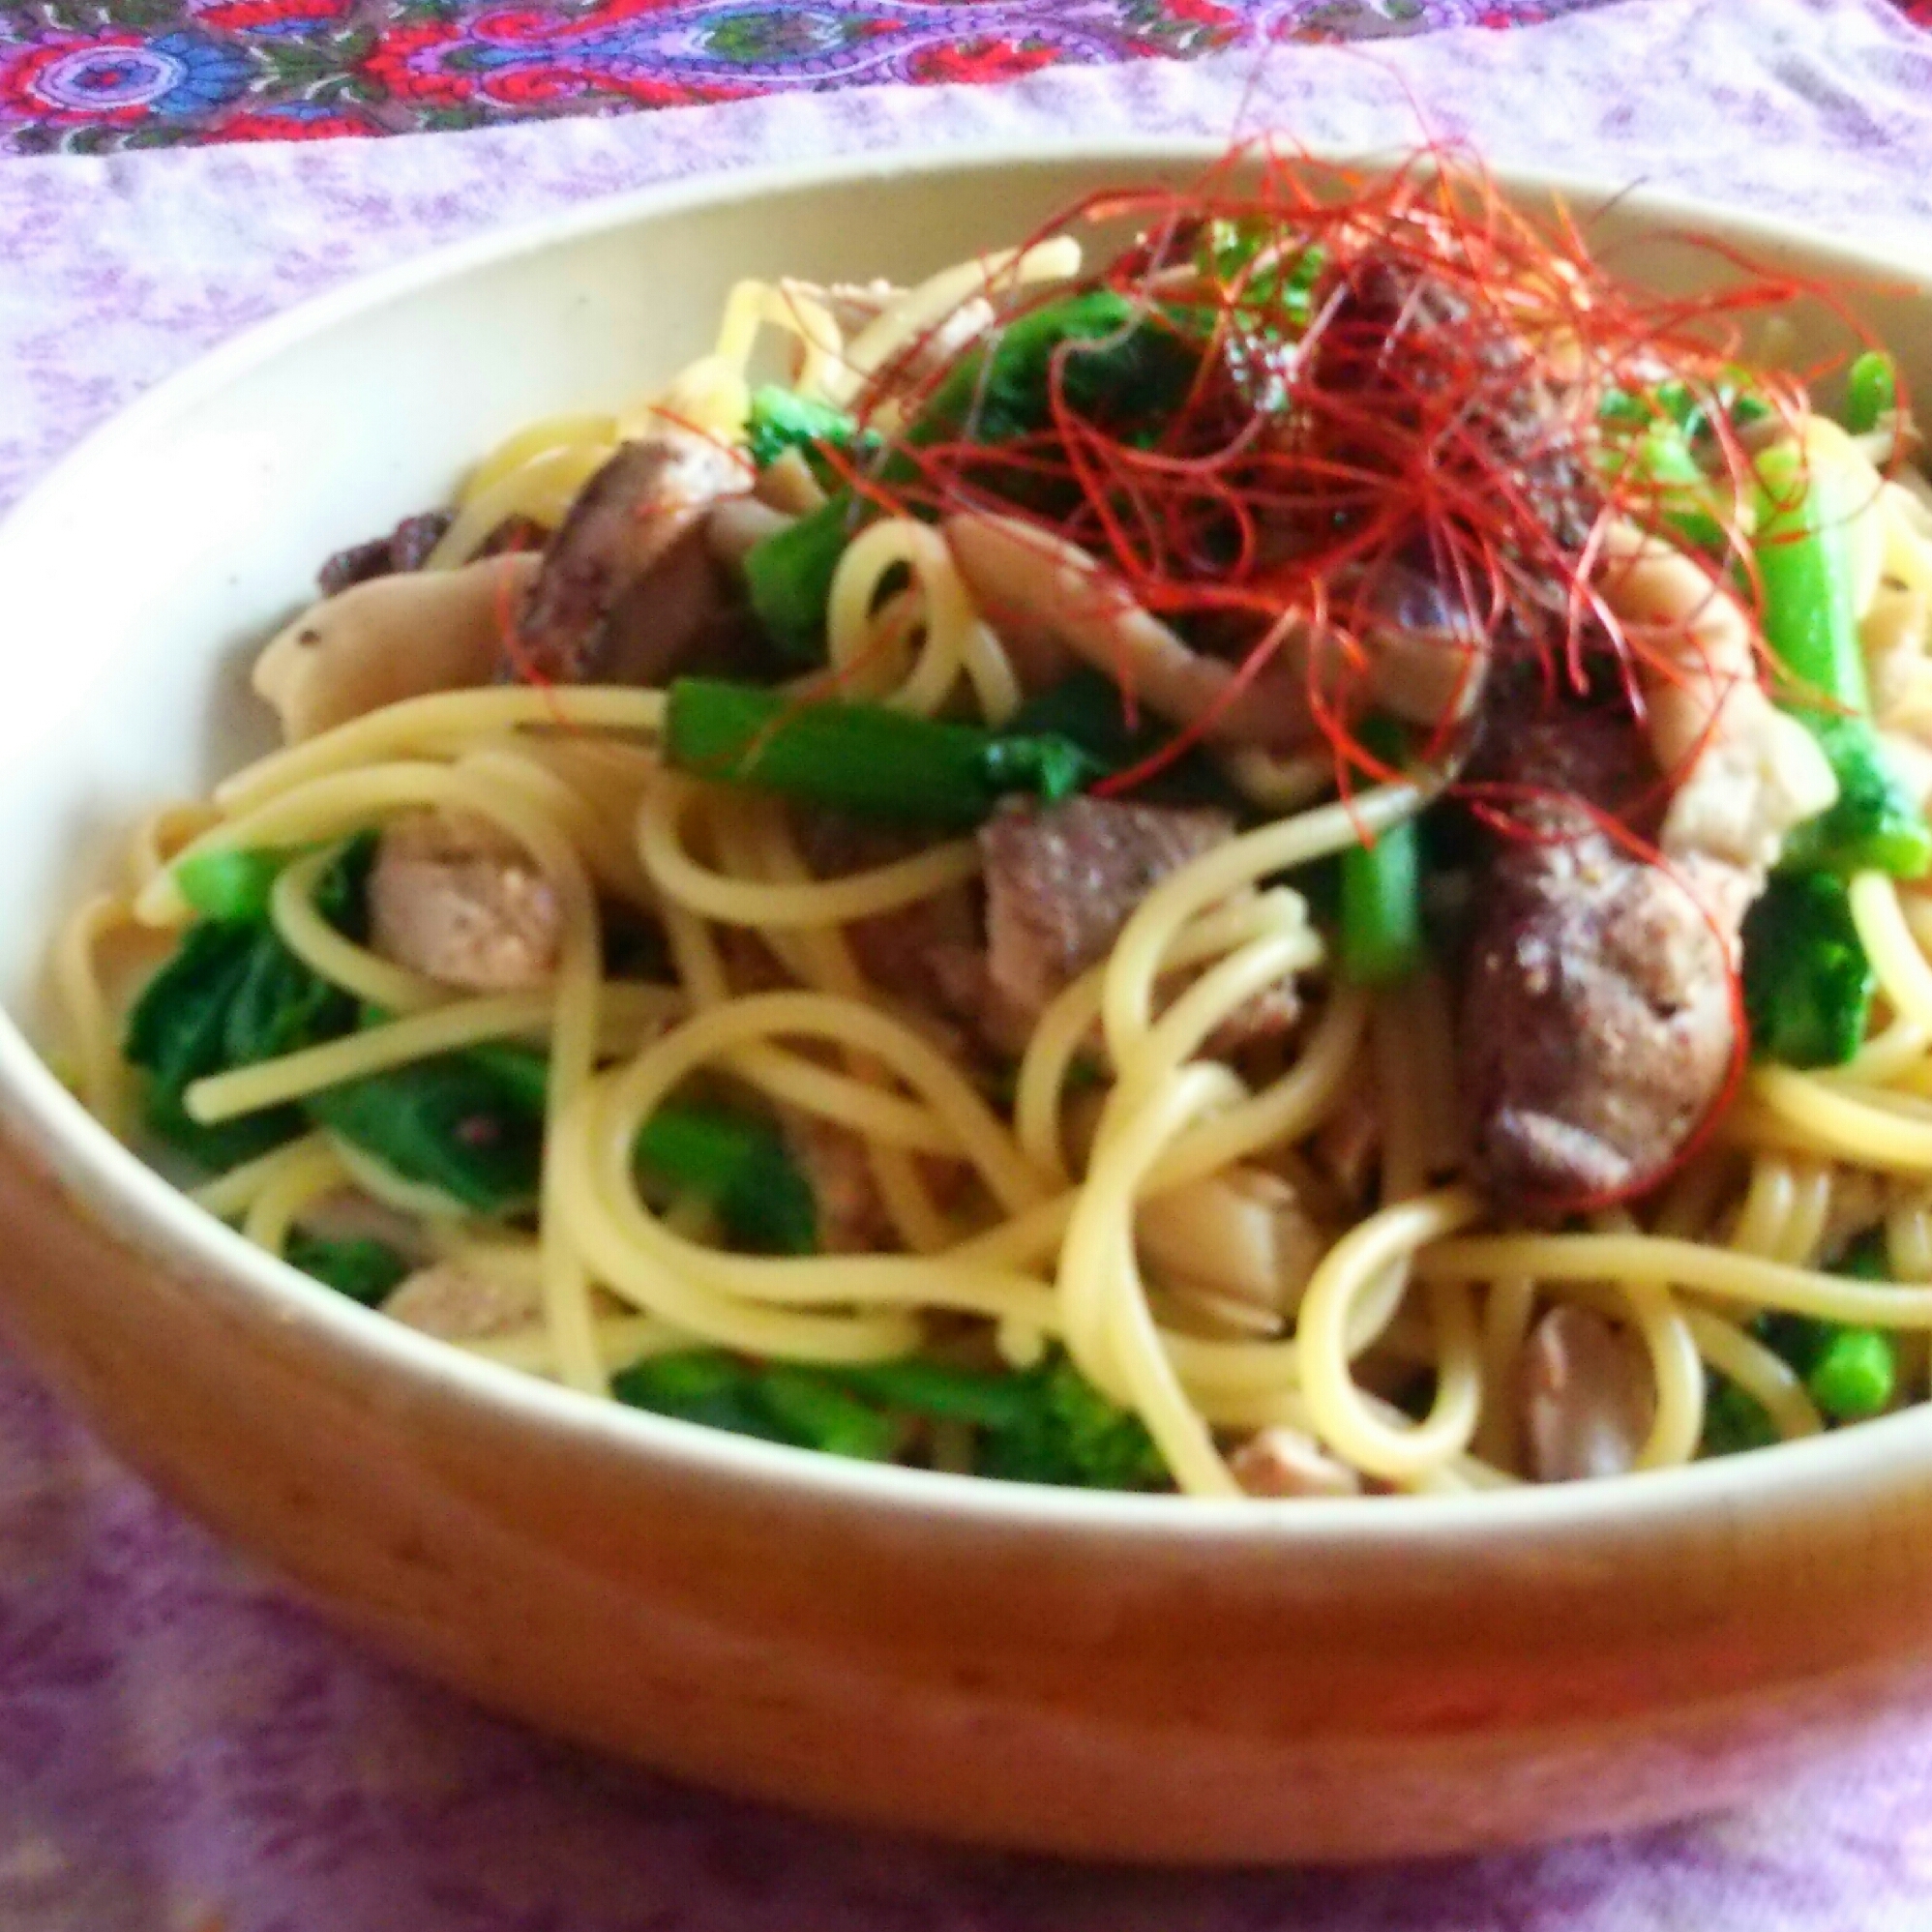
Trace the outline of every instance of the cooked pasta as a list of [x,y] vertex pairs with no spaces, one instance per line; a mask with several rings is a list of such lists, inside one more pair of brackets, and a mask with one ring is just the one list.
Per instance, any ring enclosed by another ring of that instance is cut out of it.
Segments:
[[[323,600],[270,643],[256,674],[288,742],[136,831],[124,873],[70,919],[53,956],[74,1084],[107,1126],[180,1169],[198,1205],[318,1279],[495,1362],[669,1414],[802,1446],[988,1476],[1226,1497],[1457,1491],[1656,1469],[1821,1431],[1925,1398],[1932,1287],[1932,840],[1910,774],[1932,756],[1932,536],[1897,369],[1870,348],[1851,366],[1841,427],[1783,374],[1739,364],[1722,326],[1791,292],[1746,280],[1691,313],[1646,299],[1452,169],[1318,179],[1272,168],[1264,192],[1123,193],[1140,239],[1085,267],[1085,215],[913,285],[740,282],[710,349],[653,396],[527,426],[483,456],[449,507],[329,561]],[[391,585],[408,572],[458,573],[404,610]]]

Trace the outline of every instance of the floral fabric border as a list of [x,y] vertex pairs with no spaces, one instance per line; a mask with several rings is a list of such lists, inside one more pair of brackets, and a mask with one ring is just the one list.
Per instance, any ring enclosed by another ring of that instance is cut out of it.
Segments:
[[466,128],[540,116],[692,104],[787,89],[1006,79],[1055,64],[1196,57],[1250,43],[1378,40],[1453,26],[1518,27],[1609,3],[1605,0],[18,0],[0,6],[0,153],[92,153],[217,141],[318,138]]

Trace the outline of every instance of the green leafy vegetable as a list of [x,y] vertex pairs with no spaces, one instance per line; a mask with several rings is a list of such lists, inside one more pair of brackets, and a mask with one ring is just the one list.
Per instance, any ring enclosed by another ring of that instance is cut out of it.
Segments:
[[1892,1337],[1880,1329],[1841,1326],[1826,1340],[1806,1378],[1807,1387],[1822,1412],[1838,1421],[1862,1419],[1883,1412],[1891,1400],[1896,1382],[1896,1352]]
[[1044,431],[1052,426],[1055,393],[1071,415],[1111,433],[1149,444],[1157,439],[1197,380],[1203,339],[1126,295],[1097,287],[1045,304],[991,332],[956,361],[909,428],[905,441],[913,448],[959,439],[995,447]]
[[714,1204],[728,1236],[736,1245],[754,1252],[794,1255],[817,1251],[817,1204],[811,1185],[774,1127],[743,1115],[686,1104],[661,1106],[639,1132],[635,1152],[639,1167],[666,1184],[696,1194]]
[[302,1115],[294,1108],[277,1108],[209,1127],[192,1120],[182,1101],[189,1085],[232,1066],[226,1048],[228,1020],[241,988],[251,975],[261,936],[246,927],[206,921],[188,930],[172,958],[149,981],[130,1015],[123,1047],[128,1063],[146,1072],[141,1100],[146,1126],[162,1144],[212,1171],[220,1171],[262,1154],[302,1132]]
[[[1884,1410],[1891,1400],[1896,1382],[1896,1350],[1892,1336],[1880,1329],[1842,1323],[1778,1311],[1762,1317],[1753,1325],[1760,1339],[1800,1376],[1821,1412],[1836,1422],[1865,1418]],[[1832,1272],[1859,1280],[1887,1281],[1890,1275],[1884,1230],[1874,1228],[1851,1245]]]
[[813,1446],[800,1439],[795,1426],[771,1411],[758,1385],[758,1371],[737,1358],[714,1351],[691,1351],[648,1356],[612,1377],[612,1396],[629,1406],[741,1435],[801,1446]]
[[377,1306],[411,1271],[410,1262],[391,1245],[371,1237],[326,1238],[298,1230],[289,1234],[284,1257],[294,1266],[365,1306]]
[[1317,241],[1282,247],[1279,225],[1272,219],[1250,216],[1213,218],[1204,224],[1196,249],[1197,267],[1234,297],[1234,317],[1245,327],[1265,327],[1285,336],[1299,336],[1312,320],[1315,289],[1329,258],[1326,250]]
[[1886,1230],[1882,1227],[1876,1227],[1865,1232],[1849,1246],[1831,1271],[1843,1277],[1872,1282],[1890,1281],[1891,1277]]
[[820,484],[830,489],[838,484],[837,472],[821,454],[827,448],[865,456],[880,443],[876,432],[862,431],[852,415],[837,406],[776,385],[765,385],[753,393],[747,431],[748,452],[755,466],[763,470],[791,449],[802,453]]
[[682,678],[669,689],[664,738],[667,760],[683,770],[861,816],[969,829],[988,817],[1004,794],[1022,790],[1052,801],[1067,796],[1103,775],[1105,770],[1070,740],[1049,735],[1018,735],[921,718],[876,705],[826,700],[802,703],[780,693],[716,679]]
[[613,1377],[612,1395],[629,1406],[741,1435],[861,1460],[883,1461],[891,1455],[898,1433],[889,1419],[844,1390],[830,1372],[792,1366],[765,1367],[716,1351],[694,1351],[649,1356]]
[[494,1079],[508,1096],[534,1115],[544,1114],[548,1103],[550,1058],[545,1052],[511,1041],[482,1041],[465,1050],[465,1056]]
[[1752,1396],[1729,1379],[1712,1377],[1708,1387],[1700,1453],[1712,1458],[1773,1445],[1780,1438],[1766,1409]]
[[758,1386],[766,1409],[801,1442],[823,1452],[870,1462],[889,1460],[903,1433],[892,1418],[850,1395],[827,1376],[792,1365],[773,1365],[760,1372]]
[[190,907],[203,917],[216,920],[253,923],[266,919],[272,888],[290,854],[270,850],[211,851],[183,859],[174,870],[175,884]]
[[823,661],[825,616],[840,556],[866,518],[865,507],[842,490],[814,511],[754,545],[744,557],[742,568],[750,607],[769,639],[783,654],[804,665]]
[[1620,485],[1632,509],[1650,509],[1657,519],[1698,549],[1721,553],[1727,547],[1724,493],[1695,454],[1690,433],[1669,415],[1653,418],[1606,443],[1605,463],[1609,482]]
[[1865,1037],[1877,981],[1856,929],[1844,882],[1825,872],[1775,876],[1745,916],[1742,929],[1742,971],[1744,1005],[1755,1053],[1798,1069],[1839,1065],[1852,1057]]
[[[773,1125],[747,1115],[694,1104],[672,1103],[660,1107],[639,1131],[635,1153],[639,1169],[662,1183],[698,1196],[714,1205],[732,1244],[755,1253],[805,1254],[817,1248],[817,1210],[811,1184]],[[466,1056],[493,1078],[503,1094],[538,1123],[546,1112],[549,1063],[545,1054],[508,1042],[490,1042],[467,1049]]]
[[1917,802],[1887,756],[1871,719],[1858,629],[1848,527],[1858,505],[1836,468],[1809,461],[1796,445],[1783,441],[1756,458],[1758,520],[1753,554],[1763,593],[1763,624],[1767,641],[1792,683],[1785,701],[1813,729],[1838,779],[1841,796],[1828,812],[1798,830],[1787,847],[1786,863],[1798,868],[1826,867],[1846,872],[1876,868],[1898,877],[1917,877],[1932,870],[1932,834]]
[[[287,949],[258,908],[248,917],[204,918],[188,929],[174,954],[150,980],[130,1014],[123,1045],[129,1064],[144,1070],[143,1108],[147,1126],[160,1142],[207,1169],[219,1171],[254,1157],[300,1134],[304,1123],[300,1109],[281,1106],[209,1127],[189,1118],[182,1100],[187,1087],[199,1079],[336,1038],[355,1025],[354,1000],[315,975]],[[317,885],[316,907],[337,929],[361,937],[362,902],[373,841],[351,841]],[[230,907],[253,904],[252,892],[229,893]]]
[[[1034,502],[1033,466],[998,463],[997,448],[1052,429],[1055,390],[1070,413],[1115,436],[1147,445],[1156,440],[1196,379],[1203,342],[1180,331],[1173,322],[1110,290],[1093,288],[1045,305],[992,331],[952,365],[905,433],[901,450],[887,453],[877,472],[883,485],[905,485],[919,474],[914,451],[939,442],[967,441],[989,452],[981,486],[1015,502]],[[774,644],[801,663],[823,658],[825,612],[839,555],[871,512],[843,490],[818,510],[754,546],[743,565],[751,608]]]
[[963,1421],[996,1431],[1023,1426],[1038,1401],[1035,1380],[1026,1374],[978,1372],[936,1362],[923,1357],[912,1356],[841,1370],[841,1378],[851,1390],[886,1407],[931,1418]]
[[648,1357],[613,1378],[613,1393],[630,1405],[775,1442],[877,1461],[890,1455],[904,1437],[904,1417],[967,1422],[977,1431],[979,1473],[1007,1480],[1075,1487],[1143,1489],[1165,1485],[1169,1475],[1140,1419],[1104,1399],[1060,1353],[1022,1373],[980,1374],[917,1358],[840,1369],[760,1364],[711,1350]]
[[[1083,665],[1056,683],[1025,699],[1001,729],[1012,736],[1043,736],[1070,741],[1090,757],[1097,768],[1113,773],[1133,769],[1165,749],[1175,735],[1169,726],[1143,708],[1137,721],[1131,722],[1122,691],[1099,669]],[[1134,792],[1137,799],[1184,806],[1216,806],[1239,814],[1244,803],[1211,759],[1199,746],[1188,749]]]
[[1919,877],[1932,868],[1932,833],[1915,795],[1866,717],[1807,712],[1798,714],[1822,746],[1839,783],[1839,797],[1824,814],[1797,827],[1786,841],[1780,864],[1787,871],[1825,868],[1850,875],[1860,870],[1879,870],[1899,877]]
[[499,1215],[522,1211],[535,1204],[541,1163],[543,1117],[541,1106],[532,1111],[522,1093],[468,1055],[452,1053],[393,1068],[311,1095],[306,1105],[313,1118],[405,1181],[432,1188],[478,1214]]
[[1056,1486],[1137,1491],[1164,1485],[1169,1479],[1165,1464],[1140,1417],[1113,1404],[1089,1383],[1063,1354],[1055,1353],[1018,1379],[1029,1384],[1033,1399],[1011,1425],[987,1430],[983,1440],[978,1472],[1002,1479]]

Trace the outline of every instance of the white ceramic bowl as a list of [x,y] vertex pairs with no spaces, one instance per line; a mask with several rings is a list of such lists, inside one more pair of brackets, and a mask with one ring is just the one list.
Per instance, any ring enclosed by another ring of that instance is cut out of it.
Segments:
[[[843,164],[639,194],[422,261],[275,322],[160,389],[68,460],[0,531],[12,657],[0,721],[0,968],[15,1025],[0,1025],[0,1306],[43,1370],[136,1468],[368,1637],[506,1711],[702,1779],[831,1811],[994,1842],[1145,1858],[1351,1858],[1470,1849],[1654,1820],[1744,1798],[1927,1692],[1932,1656],[1932,1410],[1689,1471],[1469,1500],[1231,1506],[1032,1490],[817,1459],[593,1403],[428,1342],[274,1264],[175,1194],[83,1115],[27,1044],[42,955],[57,912],[144,804],[201,788],[261,741],[240,683],[249,648],[300,599],[321,555],[445,494],[469,458],[524,418],[627,398],[709,341],[724,290],[742,273],[908,277],[1016,235],[1092,186],[1198,167],[1204,149],[1147,146]],[[1891,293],[1854,297],[1932,395],[1924,286],[1816,239],[1638,195],[1599,224],[1628,270],[1669,284],[1709,269],[1656,231],[1687,226],[1840,282],[1894,274]]]

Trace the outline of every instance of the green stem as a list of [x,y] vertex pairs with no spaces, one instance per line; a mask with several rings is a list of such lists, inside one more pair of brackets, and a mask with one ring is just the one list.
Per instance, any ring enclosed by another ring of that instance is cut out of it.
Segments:
[[[1420,966],[1424,950],[1420,899],[1421,857],[1417,823],[1412,817],[1383,831],[1373,845],[1351,846],[1341,857],[1340,967],[1344,977],[1356,984],[1381,987],[1406,979]],[[1386,720],[1375,719],[1362,728],[1363,748],[1387,764],[1399,762],[1404,751],[1401,731]]]
[[669,689],[664,739],[668,762],[697,776],[775,793],[863,817],[968,829],[985,820],[1005,793],[1029,791],[1051,800],[1068,796],[1103,773],[1104,767],[1069,741],[1051,734],[1008,734],[918,717],[874,704],[802,700],[782,693],[712,679],[677,679]]

